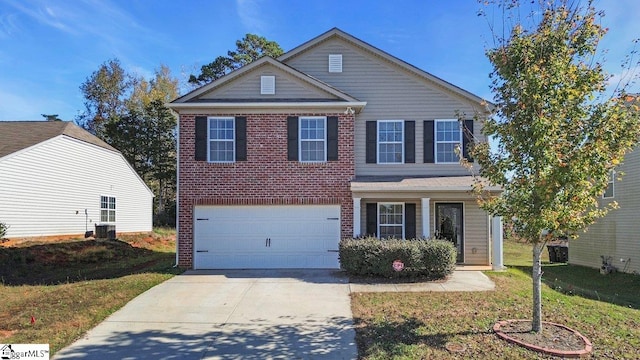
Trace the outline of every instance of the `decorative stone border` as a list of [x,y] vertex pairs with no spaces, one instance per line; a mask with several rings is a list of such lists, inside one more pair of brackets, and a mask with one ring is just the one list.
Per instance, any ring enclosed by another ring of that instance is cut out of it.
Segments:
[[535,345],[526,343],[514,338],[503,332],[502,333],[501,327],[510,323],[517,322],[530,322],[530,320],[517,320],[514,319],[510,320],[505,320],[497,322],[493,327],[494,332],[501,338],[507,341],[534,351],[560,357],[571,358],[577,358],[588,355],[593,349],[592,343],[584,336],[577,331],[563,325],[549,322],[541,322],[544,324],[550,325],[562,328],[573,333],[577,336],[582,339],[585,345],[584,349],[580,350],[569,350],[571,351],[539,347]]

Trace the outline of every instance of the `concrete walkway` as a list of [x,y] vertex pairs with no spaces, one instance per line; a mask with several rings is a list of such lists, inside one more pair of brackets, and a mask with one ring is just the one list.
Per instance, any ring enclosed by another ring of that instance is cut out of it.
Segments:
[[137,297],[74,343],[58,352],[53,359],[325,359],[356,359],[357,353],[349,293],[354,292],[385,291],[479,291],[492,290],[495,285],[480,271],[457,271],[445,282],[406,284],[350,284],[347,277],[340,272],[327,270],[228,270],[224,271],[188,271],[153,288]]

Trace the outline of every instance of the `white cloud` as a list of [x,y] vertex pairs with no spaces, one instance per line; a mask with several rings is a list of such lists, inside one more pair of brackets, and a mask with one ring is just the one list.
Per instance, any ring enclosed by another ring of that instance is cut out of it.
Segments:
[[17,18],[16,14],[8,13],[0,14],[0,38],[7,38],[11,36],[20,31],[19,27],[16,20]]
[[261,0],[236,0],[238,15],[244,27],[251,33],[259,33],[257,34],[265,33],[267,26],[264,17],[264,13],[265,9],[261,6]]

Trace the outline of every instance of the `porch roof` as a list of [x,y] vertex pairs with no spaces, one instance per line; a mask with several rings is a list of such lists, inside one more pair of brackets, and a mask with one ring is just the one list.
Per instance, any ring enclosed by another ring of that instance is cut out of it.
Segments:
[[[455,191],[466,192],[471,191],[474,180],[474,176],[455,176],[433,177],[412,177],[390,176],[361,176],[355,178],[351,183],[351,192],[415,192],[419,191],[440,192],[457,192]],[[494,192],[500,192],[501,188],[497,186],[488,186],[484,189]]]

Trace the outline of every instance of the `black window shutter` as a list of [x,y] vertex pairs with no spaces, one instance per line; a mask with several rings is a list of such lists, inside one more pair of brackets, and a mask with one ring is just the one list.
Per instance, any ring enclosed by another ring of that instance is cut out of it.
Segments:
[[195,116],[195,161],[207,161],[208,156],[207,155],[208,128],[208,121],[206,116]]
[[434,120],[425,120],[424,123],[424,158],[423,163],[435,163],[434,148]]
[[[377,203],[366,203],[366,232],[368,236],[377,236]],[[355,221],[359,221],[356,218]]]
[[473,144],[473,137],[472,137],[474,129],[473,128],[474,124],[474,120],[465,120],[464,123],[465,127],[467,128],[470,133],[470,135],[463,131],[463,157],[467,159],[469,162],[473,162],[473,158],[469,155],[469,146]]
[[377,121],[367,121],[366,124],[366,163],[376,163],[377,161],[376,151],[377,145]]
[[327,161],[338,161],[338,116],[331,116],[327,118]]
[[416,239],[416,204],[406,203],[405,206],[405,239]]
[[287,119],[287,152],[289,161],[298,161],[298,117],[293,116],[289,116]]
[[247,161],[247,146],[246,129],[246,125],[247,117],[235,117],[235,149],[236,161]]
[[415,121],[404,121],[404,151],[405,163],[415,163]]

